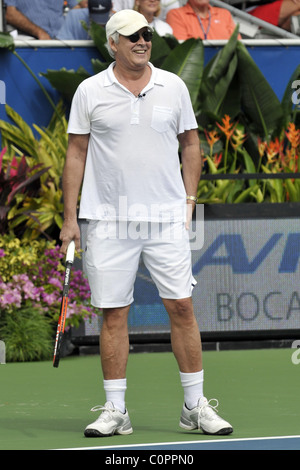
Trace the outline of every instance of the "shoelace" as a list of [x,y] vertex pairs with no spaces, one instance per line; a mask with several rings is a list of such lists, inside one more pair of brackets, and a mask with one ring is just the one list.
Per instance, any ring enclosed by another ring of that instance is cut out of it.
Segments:
[[[212,417],[212,413],[217,413],[218,411],[217,406],[218,408],[219,403],[217,399],[212,398],[204,404],[199,407],[198,416],[198,429],[200,429],[201,413],[204,408],[208,408],[210,414]],[[211,402],[215,402],[215,405],[211,404]]]
[[[115,411],[114,409],[109,407],[110,406],[104,405],[96,405],[89,411],[95,412],[99,411],[103,411],[103,413],[105,413],[109,414],[114,411]],[[105,415],[103,416],[102,414],[101,414],[98,419],[102,416],[102,419]]]

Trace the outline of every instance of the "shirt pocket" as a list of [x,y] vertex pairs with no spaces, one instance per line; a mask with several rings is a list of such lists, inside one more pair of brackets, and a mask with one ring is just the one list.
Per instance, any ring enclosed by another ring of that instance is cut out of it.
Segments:
[[152,128],[158,132],[162,133],[168,131],[171,125],[172,121],[173,109],[169,107],[157,106],[153,106],[151,125]]

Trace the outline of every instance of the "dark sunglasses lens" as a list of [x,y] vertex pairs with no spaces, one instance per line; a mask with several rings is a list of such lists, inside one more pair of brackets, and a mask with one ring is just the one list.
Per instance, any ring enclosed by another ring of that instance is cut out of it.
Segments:
[[[153,36],[152,32],[147,30],[148,31],[145,31],[141,34],[144,40],[147,42],[151,41]],[[130,42],[134,43],[138,42],[139,38],[140,38],[140,34],[137,32],[133,34],[129,36],[128,35],[128,40],[129,38]]]
[[146,42],[150,42],[152,39],[153,35],[151,31],[144,31],[142,34],[143,37]]
[[135,33],[129,36],[128,35],[128,39],[130,40],[130,42],[134,43],[138,42],[140,35],[139,37],[139,33]]

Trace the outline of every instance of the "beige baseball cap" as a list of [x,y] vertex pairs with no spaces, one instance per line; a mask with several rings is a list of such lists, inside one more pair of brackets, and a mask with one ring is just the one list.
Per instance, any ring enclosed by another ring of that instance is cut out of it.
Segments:
[[153,31],[153,28],[149,24],[144,16],[136,11],[128,9],[124,9],[113,14],[106,24],[106,32],[107,40],[113,33],[117,32],[124,36],[128,36],[136,32],[145,27],[146,27]]

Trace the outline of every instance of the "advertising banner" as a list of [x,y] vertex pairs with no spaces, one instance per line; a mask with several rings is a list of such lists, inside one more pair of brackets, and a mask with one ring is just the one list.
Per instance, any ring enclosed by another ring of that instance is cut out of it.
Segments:
[[[197,283],[193,292],[194,307],[200,331],[209,332],[298,329],[300,325],[300,285],[299,280],[300,236],[300,219],[278,219],[254,220],[250,219],[230,220],[209,220],[204,222],[204,243],[201,249],[192,250],[193,273]],[[154,285],[144,267],[141,265],[136,282],[135,300],[130,317],[131,332],[160,331],[169,331],[169,323]]]
[[[197,227],[191,229],[191,250],[193,273],[197,283],[193,290],[194,307],[199,329],[203,333],[238,333],[253,332],[275,332],[281,330],[300,330],[300,220],[294,217],[274,219],[245,219],[206,220],[204,215],[204,223],[200,216],[195,223]],[[134,300],[129,315],[129,333],[134,334],[170,333],[170,329],[168,316],[163,306],[156,287],[142,261],[135,282]],[[99,326],[97,321],[86,326],[86,334],[98,334]],[[82,225],[82,232],[86,230],[86,225]]]

